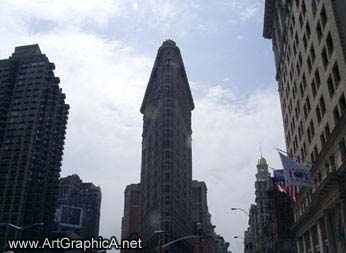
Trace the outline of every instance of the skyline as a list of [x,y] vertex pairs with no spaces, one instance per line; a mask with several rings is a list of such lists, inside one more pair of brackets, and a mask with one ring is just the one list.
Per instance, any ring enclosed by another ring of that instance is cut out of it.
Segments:
[[[100,234],[107,236],[115,235],[120,237],[120,228],[123,203],[123,191],[128,182],[139,181],[140,161],[140,136],[142,119],[139,108],[147,84],[157,48],[162,41],[170,37],[176,41],[182,52],[196,107],[192,115],[193,143],[193,179],[206,181],[209,190],[208,195],[212,219],[218,230],[231,244],[230,249],[234,252],[241,252],[242,242],[233,241],[233,236],[244,232],[248,219],[237,213],[229,213],[229,209],[234,206],[247,208],[254,198],[253,184],[257,158],[260,156],[259,143],[263,145],[263,154],[271,167],[278,167],[279,159],[272,145],[284,148],[283,132],[277,87],[272,79],[274,75],[270,42],[261,38],[263,4],[257,5],[257,13],[239,17],[241,27],[247,27],[256,24],[256,31],[248,35],[236,34],[234,40],[249,40],[235,45],[233,51],[241,49],[247,42],[251,44],[261,41],[256,51],[249,47],[250,52],[264,50],[265,60],[270,64],[259,64],[255,62],[264,58],[245,54],[242,59],[238,54],[234,61],[239,61],[239,65],[225,60],[223,56],[224,50],[219,51],[215,49],[215,57],[211,49],[221,41],[215,40],[194,44],[193,35],[179,35],[168,32],[164,35],[155,35],[151,41],[144,36],[119,42],[115,36],[103,37],[103,33],[86,31],[82,29],[88,22],[79,21],[63,30],[64,18],[58,15],[50,15],[36,11],[29,25],[24,22],[22,29],[14,29],[11,23],[19,6],[15,6],[17,2],[4,1],[4,7],[0,12],[14,14],[6,16],[7,26],[1,25],[1,31],[8,35],[1,39],[0,57],[7,58],[15,46],[34,43],[39,43],[41,48],[57,66],[56,75],[60,77],[62,86],[67,95],[67,101],[71,107],[61,176],[77,173],[86,180],[101,186],[104,195],[101,211]],[[84,18],[96,21],[96,30],[107,30],[110,25],[105,20],[97,21],[93,14],[96,1],[88,1],[85,6],[74,11],[84,14]],[[250,84],[254,78],[245,71],[238,71],[245,66],[243,61],[248,61],[254,74],[265,73],[255,85]],[[107,1],[103,10],[108,10],[107,15],[116,15],[112,10],[112,1]],[[40,18],[57,24],[55,28],[43,27],[43,21],[36,21]],[[235,192],[225,200],[217,198],[218,194],[226,192]],[[18,23],[29,18],[21,7]],[[200,66],[208,60],[216,63],[216,68],[212,65]],[[67,4],[61,8],[73,9],[73,4]],[[121,180],[117,186],[110,182],[115,179]],[[24,5],[36,5],[32,2],[24,2]],[[232,54],[228,52],[225,56],[232,58]],[[129,151],[124,152],[123,146],[128,147]],[[160,13],[168,20],[175,17],[167,17]],[[240,175],[239,181],[233,179]],[[144,42],[139,46],[142,37]],[[261,15],[260,21],[256,15]],[[206,66],[212,70],[206,71]]]

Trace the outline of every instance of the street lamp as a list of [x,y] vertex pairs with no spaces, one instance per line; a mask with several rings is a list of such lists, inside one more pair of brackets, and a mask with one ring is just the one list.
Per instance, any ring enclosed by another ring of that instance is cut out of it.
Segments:
[[248,212],[241,208],[237,208],[233,207],[232,209],[231,207],[231,211],[233,211],[237,210],[241,211],[247,215],[248,216],[250,216]]
[[167,243],[161,246],[162,249],[167,247],[177,242],[184,240],[194,238],[198,238],[203,237],[205,236],[194,235],[190,235],[192,236],[188,236],[180,238],[177,239]]
[[22,239],[22,234],[23,230],[33,227],[38,226],[42,226],[45,224],[42,222],[38,223],[36,223],[29,225],[23,227],[14,225],[15,224],[7,223],[0,223],[0,227],[4,226],[8,226],[18,230],[20,231],[19,236],[20,234],[19,239]]
[[234,239],[244,239],[244,237],[242,236],[233,236]]
[[7,226],[11,227],[20,231],[20,238],[18,239],[21,239],[23,230],[33,227],[38,226],[42,226],[45,224],[42,222],[38,223],[36,223],[22,227],[14,225],[15,224],[7,223],[0,223],[0,227],[3,226]]
[[7,223],[0,223],[0,227],[3,226],[7,226],[12,227],[18,230],[23,230],[36,226],[42,226],[45,224],[42,222],[38,223],[36,223],[22,227],[14,225],[15,224]]
[[[158,235],[157,246],[157,253],[160,253],[161,247],[161,241],[159,236]],[[153,232],[155,233],[153,234],[161,234],[166,232],[163,230],[157,230]]]

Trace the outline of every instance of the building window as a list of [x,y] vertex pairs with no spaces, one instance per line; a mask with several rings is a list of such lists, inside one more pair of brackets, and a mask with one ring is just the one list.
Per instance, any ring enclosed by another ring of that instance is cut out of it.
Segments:
[[306,8],[305,1],[303,1],[302,4],[302,10],[304,17],[306,14]]
[[314,147],[314,156],[317,161],[318,155],[318,148],[316,144]]
[[314,63],[316,57],[315,54],[314,48],[312,45],[310,49],[310,54],[312,62]]
[[170,173],[165,173],[164,178],[165,183],[166,182],[169,182],[170,180]]
[[332,154],[329,158],[329,160],[332,171],[335,171],[336,169],[336,165],[335,156],[333,155]]
[[320,123],[322,118],[321,115],[320,109],[318,106],[316,109],[316,114],[318,122],[319,123]]
[[311,120],[309,125],[310,125],[311,136],[314,137],[315,132],[314,127],[313,121]]
[[333,111],[334,118],[335,122],[336,125],[339,119],[340,119],[340,115],[338,106],[336,105]]
[[302,16],[300,13],[299,20],[299,21],[301,29],[303,28],[303,22],[304,24]]
[[314,18],[317,12],[317,9],[316,0],[311,0],[311,6],[313,14]]
[[311,143],[312,138],[310,128],[308,128],[307,131],[308,138],[308,142]]
[[332,77],[330,75],[327,82],[328,86],[328,89],[330,97],[331,98],[332,98],[335,92],[333,81]]
[[329,32],[327,37],[326,42],[328,50],[329,56],[331,56],[334,50],[334,47],[332,37],[330,32]]
[[333,67],[333,75],[336,87],[337,86],[338,86],[341,80],[341,78],[339,68],[337,63],[336,61]]
[[322,115],[324,115],[326,111],[326,109],[324,99],[322,94],[319,101],[319,102],[321,110]]
[[311,107],[309,97],[307,97],[306,100],[307,111],[310,112],[311,111]]
[[324,133],[322,132],[321,136],[320,134],[321,145],[324,146],[326,142],[326,139]]
[[344,139],[342,139],[339,143],[339,147],[342,159],[342,160],[345,164],[346,158],[346,147]]
[[317,92],[316,85],[314,80],[312,80],[311,85],[312,92],[314,97],[315,97]]
[[311,152],[310,157],[312,163],[314,163],[315,162],[314,153],[315,152]]
[[295,44],[298,49],[299,47],[299,40],[297,32],[295,35]]
[[326,48],[323,48],[322,55],[321,53],[322,57],[322,58],[325,69],[327,68],[329,62],[327,53]]
[[318,69],[316,69],[315,74],[315,80],[318,88],[319,86],[320,88],[321,81]]
[[345,110],[346,108],[346,102],[344,94],[342,94],[339,99],[339,104],[341,113],[342,115]]
[[308,22],[307,21],[306,25],[305,29],[306,27],[306,32],[308,39],[310,39],[311,33],[310,26]]
[[304,50],[305,49],[306,51],[307,47],[307,43],[308,45],[307,39],[305,34],[303,37]]
[[295,1],[297,9],[299,9],[299,4],[300,6],[299,0],[297,0]]
[[327,139],[330,135],[330,129],[328,123],[326,123],[326,125],[324,129],[324,131]]
[[316,29],[317,34],[319,42],[321,41],[323,35],[322,28],[320,22],[318,22]]
[[312,63],[310,57],[308,57],[307,62],[308,66],[308,70],[310,74],[311,73],[312,67]]
[[320,14],[323,27],[325,27],[328,19],[327,20],[327,16],[326,11],[324,5],[321,10],[321,13]]

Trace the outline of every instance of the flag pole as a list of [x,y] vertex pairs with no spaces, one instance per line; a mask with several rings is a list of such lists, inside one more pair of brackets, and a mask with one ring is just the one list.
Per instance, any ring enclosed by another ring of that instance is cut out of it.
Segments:
[[302,159],[299,158],[299,157],[292,155],[294,154],[288,153],[288,152],[278,148],[274,146],[274,150],[275,149],[280,152],[287,154],[288,156],[296,159],[296,161],[297,159],[299,164],[300,162],[299,160],[303,161],[302,162],[307,164],[307,166],[305,166],[310,168],[312,167],[312,163],[309,161]]

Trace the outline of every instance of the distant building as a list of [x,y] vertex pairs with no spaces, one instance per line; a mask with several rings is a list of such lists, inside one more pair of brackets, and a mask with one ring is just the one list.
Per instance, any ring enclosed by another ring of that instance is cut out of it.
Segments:
[[244,252],[247,253],[253,253],[257,252],[256,249],[257,228],[257,206],[254,204],[252,204],[249,211],[249,216],[248,229],[245,231],[244,236]]
[[228,253],[228,251],[229,243],[225,241],[223,237],[219,235],[216,234],[215,237],[216,245],[216,249],[215,253]]
[[274,180],[271,176],[268,170],[268,165],[265,159],[262,157],[258,160],[255,186],[256,190],[255,195],[256,195],[255,204],[251,205],[249,213],[249,224],[248,228],[244,233],[244,253],[267,253],[271,252],[276,253],[295,253],[296,249],[294,239],[294,234],[291,229],[293,222],[293,205],[289,196],[285,193],[279,191]]
[[[58,230],[63,231],[69,230],[74,231],[82,238],[98,237],[99,233],[100,208],[102,195],[100,187],[96,186],[91,183],[83,183],[78,175],[74,174],[60,179],[58,206],[57,217],[59,224]],[[80,223],[77,222],[80,218]]]
[[346,0],[289,0],[283,1],[265,0],[264,28],[263,37],[272,41],[278,86],[287,151],[291,157],[309,166],[314,185],[312,188],[301,188],[298,195],[299,203],[294,209],[294,215],[295,221],[293,227],[299,252],[328,252],[337,253],[346,252],[346,197],[346,79]]
[[[58,194],[58,183],[61,166],[69,107],[65,102],[65,95],[59,86],[60,79],[54,75],[55,66],[40,50],[38,45],[15,47],[15,51],[9,59],[0,60],[0,223],[9,223],[21,227],[27,227],[21,234],[21,238],[39,238],[49,234],[53,227],[54,221],[54,216]],[[0,229],[0,252],[8,239],[17,239],[20,231],[4,225]]]
[[139,218],[140,212],[139,208],[140,200],[139,201],[140,195],[140,185],[138,184],[131,184],[126,187],[124,195],[124,215],[122,219],[122,239],[134,239],[138,238],[139,226]]
[[273,252],[273,220],[272,205],[270,197],[268,193],[272,188],[272,180],[270,174],[268,170],[268,165],[265,159],[262,157],[258,160],[255,187],[256,191],[255,192],[256,197],[255,202],[256,202],[257,224],[256,249],[260,252],[264,252],[268,253]]
[[207,187],[205,182],[201,182],[193,179],[192,184],[192,219],[194,226],[194,234],[198,234],[204,237],[203,240],[196,238],[194,244],[194,249],[195,247],[194,253],[212,252],[216,252],[216,247],[215,234],[214,230],[215,226],[212,225],[211,220],[211,215],[208,210],[207,195]]
[[269,191],[272,205],[273,219],[273,234],[274,232],[273,241],[273,248],[274,252],[281,253],[292,253],[296,252],[295,236],[291,228],[294,222],[293,211],[293,205],[292,201],[288,195],[278,190],[273,180],[273,186],[271,191]]

